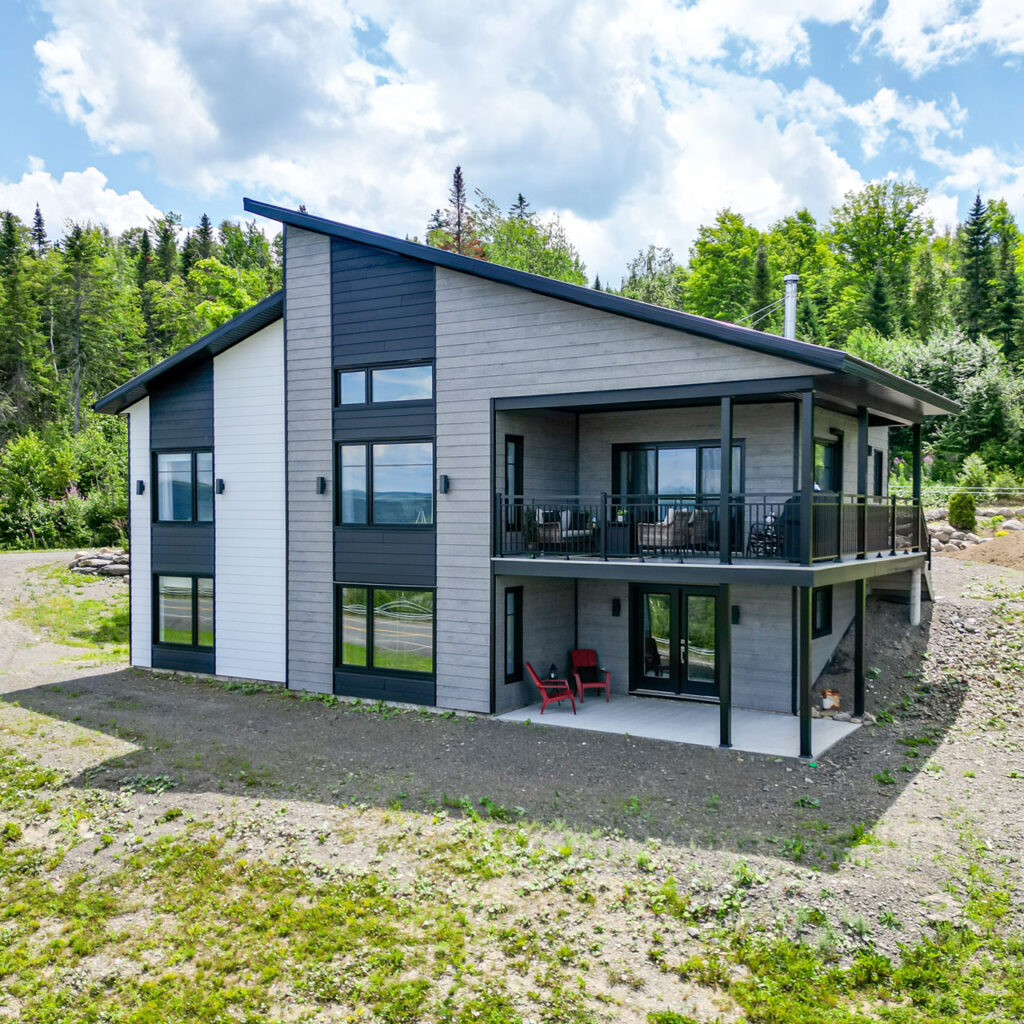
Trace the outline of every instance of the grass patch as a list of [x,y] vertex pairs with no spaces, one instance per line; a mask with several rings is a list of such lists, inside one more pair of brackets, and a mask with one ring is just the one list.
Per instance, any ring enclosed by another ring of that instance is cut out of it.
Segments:
[[57,591],[20,602],[13,607],[11,614],[14,619],[24,623],[34,630],[47,634],[54,642],[71,646],[109,648],[112,644],[127,650],[129,635],[129,613],[127,588],[104,599],[90,598],[77,599],[71,595]]

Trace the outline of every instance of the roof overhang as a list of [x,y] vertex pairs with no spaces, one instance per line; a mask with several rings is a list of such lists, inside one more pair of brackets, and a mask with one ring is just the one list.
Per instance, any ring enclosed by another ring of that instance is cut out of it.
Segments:
[[279,290],[273,294],[185,348],[155,365],[96,401],[92,407],[97,413],[119,414],[149,394],[151,390],[162,385],[175,376],[190,369],[230,348],[283,317],[283,291]]
[[[438,266],[589,307],[801,363],[813,368],[872,385],[857,392],[866,398],[875,395],[886,403],[895,422],[919,422],[925,415],[943,415],[960,411],[958,404],[843,351],[789,339],[724,322],[633,300],[579,285],[575,285],[363,229],[245,197],[243,204],[245,211],[295,227],[362,244]],[[860,402],[872,408],[873,402]]]

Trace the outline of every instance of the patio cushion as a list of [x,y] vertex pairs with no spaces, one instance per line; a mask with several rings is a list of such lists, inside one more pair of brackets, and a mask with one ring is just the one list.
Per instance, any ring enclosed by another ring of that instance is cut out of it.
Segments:
[[563,532],[586,530],[589,526],[589,513],[567,509],[562,511],[560,519]]
[[598,682],[603,680],[603,673],[595,666],[580,666],[575,670],[582,683]]

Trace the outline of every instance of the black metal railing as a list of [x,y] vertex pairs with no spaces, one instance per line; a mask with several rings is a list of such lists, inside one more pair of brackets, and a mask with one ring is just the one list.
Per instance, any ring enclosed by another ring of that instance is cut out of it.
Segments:
[[718,496],[669,495],[529,496],[496,495],[496,552],[500,556],[672,559],[722,559],[723,551],[727,560],[769,560],[807,563],[927,550],[927,533],[921,508],[908,498],[851,495],[816,491],[810,497],[809,530],[801,529],[803,495],[795,493],[731,495],[723,537],[723,509]]

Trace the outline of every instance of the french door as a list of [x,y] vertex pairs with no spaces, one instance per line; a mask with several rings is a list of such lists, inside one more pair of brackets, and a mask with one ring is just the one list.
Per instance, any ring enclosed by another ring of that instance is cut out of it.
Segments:
[[635,588],[633,598],[633,648],[630,687],[632,692],[716,700],[719,695],[716,626],[717,588],[652,586]]

